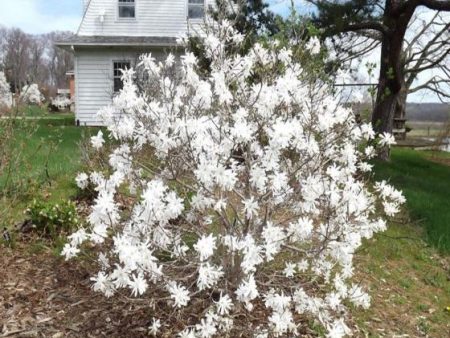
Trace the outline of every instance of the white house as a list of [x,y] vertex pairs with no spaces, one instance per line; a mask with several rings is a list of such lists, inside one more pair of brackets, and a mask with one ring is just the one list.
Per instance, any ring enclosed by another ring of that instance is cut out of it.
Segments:
[[168,50],[176,47],[176,39],[203,21],[206,9],[215,0],[81,0],[83,4],[83,18],[76,35],[71,39],[56,43],[60,47],[73,51],[75,58],[75,110],[77,123],[81,125],[94,126],[102,124],[97,115],[98,110],[112,102],[112,98],[122,87],[120,69],[134,66],[140,54],[150,52],[156,56],[163,56]]

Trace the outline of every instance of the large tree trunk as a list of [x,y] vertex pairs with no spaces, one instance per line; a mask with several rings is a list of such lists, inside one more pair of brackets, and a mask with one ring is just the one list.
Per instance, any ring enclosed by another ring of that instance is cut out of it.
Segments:
[[[414,11],[412,10],[398,14],[394,14],[394,9],[392,3],[387,1],[384,19],[384,25],[390,29],[383,35],[380,65],[380,71],[377,96],[374,109],[372,116],[372,123],[375,130],[378,134],[386,132],[392,133],[395,113],[400,96],[406,87],[401,59],[403,43],[408,23]],[[390,152],[387,148],[380,151],[379,158],[383,160],[389,160]]]
[[[383,40],[380,72],[377,95],[374,110],[372,116],[372,124],[376,132],[380,134],[385,132],[392,133],[395,112],[398,99],[402,86],[402,82],[400,78],[401,69],[400,60],[397,56],[396,47],[392,40],[394,40],[392,37],[388,36]],[[389,149],[387,148],[381,150],[379,156],[381,160],[389,160],[390,154]]]
[[397,101],[397,102],[394,115],[394,119],[405,119],[406,115],[406,104],[408,93],[408,87],[407,89],[405,85],[404,88],[403,86],[398,94]]

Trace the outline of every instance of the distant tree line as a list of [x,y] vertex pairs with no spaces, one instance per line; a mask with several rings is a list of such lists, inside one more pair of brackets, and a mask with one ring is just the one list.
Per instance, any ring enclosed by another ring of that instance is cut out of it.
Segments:
[[55,46],[55,41],[66,38],[74,33],[68,32],[61,32],[57,31],[39,35],[28,34],[17,28],[10,28],[0,27],[0,71],[4,72],[8,81],[11,85],[11,91],[19,94],[23,86],[34,83],[38,84],[39,87],[45,96],[54,96],[57,88],[67,88],[67,83],[66,73],[73,69],[73,55],[70,53]]

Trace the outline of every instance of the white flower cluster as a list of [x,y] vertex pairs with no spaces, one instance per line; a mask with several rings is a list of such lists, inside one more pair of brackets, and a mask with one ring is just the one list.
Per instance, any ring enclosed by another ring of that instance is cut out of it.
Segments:
[[72,100],[67,97],[61,96],[56,96],[56,97],[52,99],[52,104],[60,109],[65,109],[69,108],[72,103]]
[[316,54],[320,53],[321,47],[319,39],[316,37],[312,37],[305,46],[307,50],[309,50],[312,55],[316,55]]
[[22,89],[20,96],[21,101],[28,104],[34,104],[38,105],[42,103],[44,99],[44,97],[39,90],[38,85],[36,84],[33,84],[29,85],[25,85]]
[[[394,214],[404,200],[402,194],[382,181],[372,190],[364,176],[372,167],[364,161],[374,156],[375,148],[362,146],[376,141],[371,125],[357,125],[352,112],[332,96],[324,83],[303,81],[305,71],[292,57],[289,48],[274,44],[267,47],[257,44],[245,55],[231,54],[230,49],[243,41],[229,23],[225,21],[207,28],[205,35],[206,54],[210,62],[210,74],[206,76],[198,69],[197,58],[188,51],[178,62],[172,54],[164,61],[157,61],[150,55],[142,56],[139,70],[124,71],[124,87],[111,106],[99,112],[107,124],[110,135],[118,145],[109,156],[110,171],[104,173],[80,174],[76,182],[81,189],[91,183],[99,192],[88,219],[90,227],[73,234],[63,252],[67,258],[76,256],[83,241],[90,241],[105,249],[99,260],[101,270],[93,280],[93,288],[113,297],[118,289],[126,288],[134,296],[146,295],[166,302],[178,312],[177,318],[194,311],[203,317],[197,324],[188,323],[178,337],[211,337],[222,334],[233,336],[246,332],[247,336],[299,336],[304,317],[315,318],[328,332],[328,337],[337,338],[351,333],[345,322],[345,300],[367,309],[370,299],[362,288],[352,283],[354,253],[364,240],[387,228],[375,207],[378,200],[389,215]],[[157,316],[149,330],[154,335],[164,335],[163,328],[171,328],[170,317],[156,311]],[[122,212],[116,198],[126,187],[135,198],[134,205]],[[141,94],[133,79],[143,71],[149,90]],[[103,146],[103,134],[99,134],[91,139],[97,150]],[[250,313],[260,319],[255,322],[238,319],[249,318]],[[310,47],[314,53],[321,49],[314,40]],[[392,143],[385,135],[384,144]]]
[[5,75],[4,72],[0,72],[0,108],[1,106],[5,106],[9,109],[12,105],[12,95],[10,89],[10,84],[8,83]]

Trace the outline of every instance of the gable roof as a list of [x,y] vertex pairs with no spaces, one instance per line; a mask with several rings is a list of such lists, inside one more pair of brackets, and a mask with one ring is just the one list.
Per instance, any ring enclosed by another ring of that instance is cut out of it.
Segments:
[[83,12],[82,20],[78,26],[77,32],[76,34],[78,35],[81,29],[82,24],[85,18],[91,3],[91,0],[86,0],[89,2],[85,3],[87,1],[85,0],[83,2],[83,6],[85,6]]

